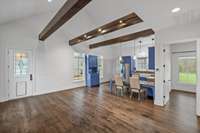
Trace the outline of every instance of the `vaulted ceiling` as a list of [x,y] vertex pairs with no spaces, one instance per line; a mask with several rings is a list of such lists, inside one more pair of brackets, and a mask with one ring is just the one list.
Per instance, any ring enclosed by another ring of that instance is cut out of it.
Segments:
[[51,11],[53,12],[58,8],[62,6],[65,0],[56,0],[56,1],[52,3],[48,3],[48,1],[46,0],[1,0],[0,3],[0,24],[9,22],[17,20],[22,18],[31,16],[36,15],[43,13],[45,13]]
[[[191,23],[195,22],[200,21],[200,0],[94,0],[81,11],[85,13],[89,16],[88,18],[95,24],[96,28],[105,24],[128,14],[134,12],[140,16],[144,21],[143,23],[132,26],[110,34],[104,38],[116,37],[120,35],[132,33],[149,28],[153,28],[154,32],[174,25],[178,25],[186,23]],[[50,3],[48,3],[48,0],[0,0],[0,24],[11,22],[23,18],[48,13],[52,13],[52,18],[56,13],[67,0],[54,0]],[[181,11],[175,14],[171,13],[171,10],[176,7],[180,7]],[[77,31],[77,34],[74,34],[73,37],[80,35]],[[89,31],[87,30],[82,33]]]
[[[124,1],[118,0],[93,0],[90,5],[86,9],[87,13],[91,16],[91,19],[94,19],[97,25],[101,25],[107,22],[115,19],[126,14],[128,14],[134,11],[142,17],[146,23],[151,25],[156,28],[163,28],[172,24],[176,23],[177,20],[175,18],[178,14],[172,15],[170,10],[176,7],[180,7],[181,11],[179,14],[183,13],[189,15],[194,15],[192,16],[186,16],[192,19],[197,19],[198,15],[196,14],[200,13],[200,0],[164,0],[166,1],[160,0],[122,0]],[[48,0],[0,0],[0,24],[18,19],[25,17],[39,14],[51,11],[53,12],[59,9],[63,5],[66,0],[54,0],[50,3],[48,3]]]

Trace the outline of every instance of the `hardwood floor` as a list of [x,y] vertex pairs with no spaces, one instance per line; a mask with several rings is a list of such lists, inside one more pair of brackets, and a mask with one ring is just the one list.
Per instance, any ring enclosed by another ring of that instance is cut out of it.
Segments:
[[87,89],[82,88],[54,93],[51,94],[33,97],[2,103],[0,105],[0,133],[200,133],[200,121],[195,115],[195,96],[191,94],[176,92],[171,93],[171,101],[167,106],[163,107],[154,106],[152,100],[146,100],[142,102],[135,101],[125,97],[119,97],[112,95],[108,92],[108,86],[104,85],[99,88]]

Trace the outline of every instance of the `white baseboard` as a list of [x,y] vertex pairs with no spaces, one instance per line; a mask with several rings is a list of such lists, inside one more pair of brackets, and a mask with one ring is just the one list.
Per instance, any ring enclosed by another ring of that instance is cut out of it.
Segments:
[[192,90],[180,89],[172,89],[172,91],[176,91],[185,92],[192,93],[196,93],[196,90]]
[[8,101],[8,98],[0,98],[0,103],[2,103]]
[[164,102],[165,106],[169,101],[170,100],[169,97],[165,99],[165,104]]
[[68,90],[79,88],[86,87],[84,86],[77,86],[79,87],[69,88],[65,89],[67,88],[63,89],[50,90],[45,92],[38,92],[40,93],[37,92],[32,95],[34,96],[43,95],[57,92]]
[[[25,98],[29,97],[43,95],[53,93],[62,91],[74,89],[79,88],[81,88],[85,86],[81,86],[79,87],[72,88],[64,89],[50,90],[49,91],[37,93],[38,92],[34,93],[32,96],[28,96]],[[0,98],[0,103],[2,103],[10,100],[7,98]],[[15,99],[10,99],[13,100]],[[20,98],[19,97],[19,99],[20,99]]]
[[155,105],[160,106],[164,106],[164,104],[162,100],[156,100],[155,98],[154,103]]
[[199,116],[200,118],[200,110],[197,110],[197,116]]

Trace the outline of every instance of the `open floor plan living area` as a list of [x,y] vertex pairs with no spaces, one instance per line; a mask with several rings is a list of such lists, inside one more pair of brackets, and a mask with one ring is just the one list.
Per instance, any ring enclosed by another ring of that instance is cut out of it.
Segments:
[[168,0],[166,1],[156,0],[46,0],[0,0],[0,133],[200,133],[200,5],[200,0]]

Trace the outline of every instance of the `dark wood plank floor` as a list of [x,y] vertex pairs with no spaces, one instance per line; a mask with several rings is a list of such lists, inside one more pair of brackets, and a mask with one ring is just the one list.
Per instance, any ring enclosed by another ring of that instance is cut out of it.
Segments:
[[135,101],[128,98],[111,95],[107,90],[107,86],[103,85],[101,88],[87,89],[82,88],[55,93],[12,101],[6,102],[0,104],[0,133],[200,133],[200,121],[195,115],[195,98],[194,94],[191,94],[176,92],[171,93],[171,100],[169,104],[163,108],[161,107],[154,106],[151,100],[147,100],[142,102]]

